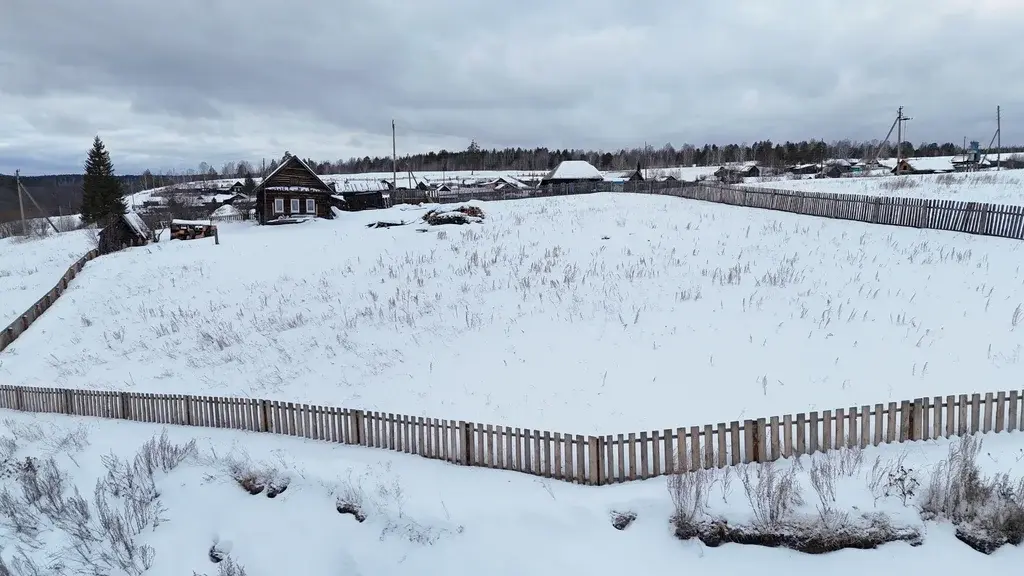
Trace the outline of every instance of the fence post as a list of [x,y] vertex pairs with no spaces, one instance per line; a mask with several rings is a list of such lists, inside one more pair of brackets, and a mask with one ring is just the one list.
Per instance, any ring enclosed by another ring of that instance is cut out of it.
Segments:
[[63,390],[65,414],[70,415],[75,415],[76,413],[74,406],[74,390],[68,389]]
[[21,411],[25,411],[24,391],[23,387],[19,386],[15,388],[15,397],[17,410]]
[[350,425],[352,436],[352,444],[357,445],[362,445],[364,436],[362,429],[363,419],[363,414],[362,410],[355,409],[351,411],[351,420]]
[[130,403],[128,393],[121,391],[123,392],[118,392],[118,395],[120,407],[120,413],[121,419],[130,420]]
[[194,418],[193,413],[193,395],[184,395],[185,408],[186,424],[189,426],[195,426]]
[[264,399],[259,400],[260,404],[261,424],[261,432],[269,432],[270,430],[269,405],[269,401]]
[[473,435],[471,431],[471,423],[463,421],[459,421],[459,429],[460,433],[462,450],[459,456],[460,460],[460,464],[467,466],[473,466],[473,461],[472,457],[473,451],[473,446],[471,442]]
[[601,449],[600,437],[588,436],[590,468],[589,484],[597,486],[604,484],[603,461],[603,452]]
[[744,421],[743,427],[744,439],[743,463],[750,463],[755,461],[755,456],[756,434],[754,421],[749,419]]

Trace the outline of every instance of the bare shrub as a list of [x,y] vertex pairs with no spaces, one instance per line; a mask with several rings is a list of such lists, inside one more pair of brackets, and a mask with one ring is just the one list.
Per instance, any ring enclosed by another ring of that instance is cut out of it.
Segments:
[[[791,516],[795,508],[804,503],[801,486],[796,480],[796,472],[793,468],[786,472],[779,472],[772,461],[758,465],[747,466],[740,477],[754,516],[754,525],[763,530],[780,530]],[[756,470],[756,474],[751,474],[752,467]]]
[[684,539],[696,536],[699,532],[699,524],[707,514],[710,489],[714,481],[714,471],[701,469],[690,472],[682,472],[671,475],[668,480],[667,487],[673,507],[672,523],[675,527],[677,536]]
[[1024,540],[1024,479],[1012,479],[1006,474],[997,475],[991,478],[984,478],[976,462],[982,445],[982,440],[966,435],[959,442],[950,445],[948,459],[935,466],[930,480],[924,491],[921,506],[922,515],[927,519],[944,518],[956,525],[958,538],[976,550],[988,554],[1005,544],[1020,545]]
[[263,493],[269,498],[274,498],[285,491],[290,483],[290,477],[286,474],[270,465],[255,465],[246,457],[244,458],[230,458],[226,460],[227,471],[232,478],[240,487],[251,495],[257,495]]

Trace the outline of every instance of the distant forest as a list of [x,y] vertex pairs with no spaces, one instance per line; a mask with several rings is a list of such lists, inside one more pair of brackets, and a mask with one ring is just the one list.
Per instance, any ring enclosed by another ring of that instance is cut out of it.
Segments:
[[[879,150],[879,143],[842,140],[829,143],[817,140],[778,143],[767,140],[751,144],[707,145],[700,147],[685,145],[677,148],[670,144],[623,149],[613,152],[576,149],[522,148],[486,149],[473,142],[464,150],[431,152],[398,157],[398,173],[429,171],[502,170],[519,171],[552,169],[564,160],[586,160],[602,170],[625,170],[638,167],[652,168],[698,165],[710,166],[733,162],[756,161],[764,165],[779,166],[820,162],[830,158],[890,157],[895,155],[895,143],[885,144]],[[155,174],[148,170],[138,175],[120,176],[125,192],[131,192],[186,181],[226,178],[242,178],[247,174],[257,176],[276,167],[281,159],[270,159],[256,163],[246,160],[225,163],[219,169],[203,161],[196,168],[173,173]],[[43,210],[52,215],[76,213],[81,203],[82,174],[22,177],[22,183]],[[392,157],[366,157],[335,161],[304,158],[308,165],[320,174],[351,174],[369,172],[391,172]],[[20,216],[14,176],[0,174],[0,222],[14,220]],[[905,141],[902,146],[903,155],[913,157],[951,156],[962,152],[962,147],[953,143],[924,143],[917,145]],[[42,215],[32,202],[24,198],[26,217],[37,217]],[[1003,153],[1024,152],[1024,146],[1004,147]],[[114,150],[112,160],[117,168],[117,158]]]

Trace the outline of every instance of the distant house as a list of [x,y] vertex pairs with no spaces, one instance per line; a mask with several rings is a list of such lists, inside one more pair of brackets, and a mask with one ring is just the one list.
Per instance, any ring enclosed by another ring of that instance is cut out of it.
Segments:
[[255,211],[259,223],[264,224],[273,221],[290,221],[295,219],[322,218],[332,218],[331,199],[334,190],[317,175],[297,156],[292,155],[286,159],[257,185],[255,190],[256,202]]
[[821,171],[821,167],[817,164],[812,164],[801,164],[790,167],[788,171],[793,174],[798,175],[810,175],[818,173]]
[[99,249],[101,254],[115,252],[130,246],[141,246],[147,244],[152,236],[150,229],[136,212],[130,210],[115,219],[99,232]]
[[918,173],[912,165],[905,159],[900,159],[896,164],[891,170],[891,174],[911,174]]
[[713,176],[721,182],[728,184],[735,184],[743,182],[744,175],[744,171],[723,166],[714,172]]
[[237,181],[229,187],[227,189],[230,193],[235,194],[241,194],[244,189],[244,185],[242,181]]
[[604,181],[604,177],[600,171],[588,162],[580,160],[572,160],[570,161],[563,161],[555,168],[543,177],[540,183],[541,186],[564,184],[571,184],[589,182],[595,183]]

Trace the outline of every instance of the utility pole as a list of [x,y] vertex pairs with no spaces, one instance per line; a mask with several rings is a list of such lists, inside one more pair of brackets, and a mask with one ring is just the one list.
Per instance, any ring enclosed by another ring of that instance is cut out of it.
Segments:
[[16,170],[16,186],[18,194],[20,214],[23,235],[28,236],[28,231],[25,217],[23,200],[22,193],[22,188],[20,182],[20,170]]
[[1001,107],[997,105],[997,133],[996,131],[997,139],[997,171],[1001,171]]
[[908,121],[913,119],[903,115],[904,106],[900,106],[898,109],[897,124],[898,128],[897,133],[897,160],[896,171],[897,175],[901,172],[900,167],[900,163],[902,159],[902,143],[905,137],[905,129],[904,124]]
[[393,189],[397,189],[397,164],[396,141],[396,135],[395,122],[393,118],[392,123],[392,130],[393,152]]

